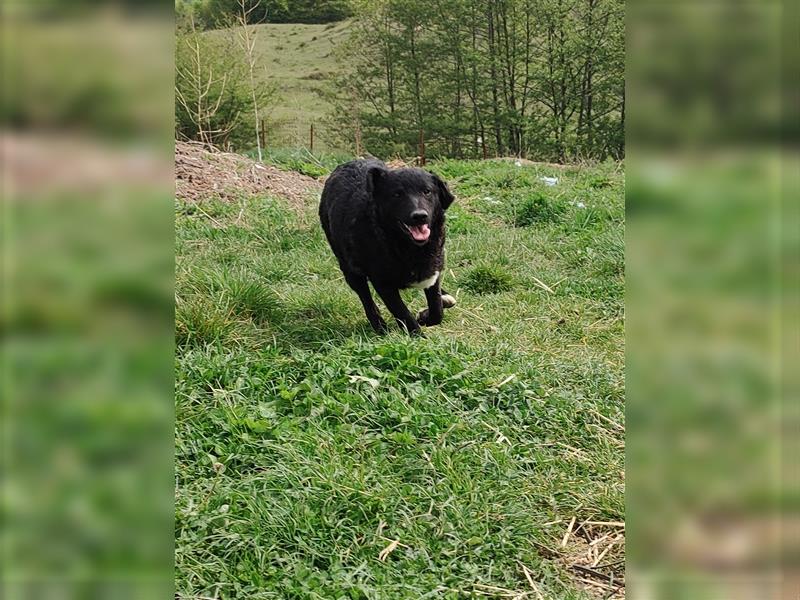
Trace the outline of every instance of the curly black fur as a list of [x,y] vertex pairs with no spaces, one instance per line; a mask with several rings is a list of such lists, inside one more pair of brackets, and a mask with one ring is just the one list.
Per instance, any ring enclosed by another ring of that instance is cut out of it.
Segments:
[[[325,183],[319,210],[322,226],[347,282],[360,298],[370,323],[377,332],[385,332],[386,326],[370,294],[368,280],[399,324],[413,334],[420,334],[420,325],[435,325],[441,322],[443,313],[441,275],[444,268],[445,212],[454,198],[440,177],[421,169],[411,168],[390,170],[381,161],[370,159],[352,161],[337,167]],[[438,277],[424,290],[429,306],[414,319],[400,296],[399,290],[427,280],[438,272]]]

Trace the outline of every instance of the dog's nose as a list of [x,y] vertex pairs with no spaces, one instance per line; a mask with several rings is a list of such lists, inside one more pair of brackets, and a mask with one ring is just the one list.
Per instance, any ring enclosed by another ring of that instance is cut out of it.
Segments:
[[423,224],[427,222],[428,218],[428,212],[424,210],[415,210],[411,215],[412,222],[419,224]]

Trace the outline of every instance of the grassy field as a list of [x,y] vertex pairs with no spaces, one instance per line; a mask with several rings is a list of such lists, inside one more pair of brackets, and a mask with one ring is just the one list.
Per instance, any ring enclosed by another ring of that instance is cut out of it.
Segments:
[[[177,204],[176,545],[177,593],[184,598],[406,599],[479,597],[571,599],[614,596],[624,566],[624,410],[624,199],[624,174],[613,163],[582,169],[490,162],[445,161],[429,167],[448,180],[458,199],[449,212],[445,288],[459,300],[440,326],[426,330],[426,339],[411,339],[396,331],[381,338],[370,331],[356,295],[346,287],[317,222],[315,196],[300,210],[271,197],[243,198],[240,203]],[[422,293],[406,293],[413,311],[424,306]],[[544,186],[540,176],[558,176],[557,186]]]
[[[255,26],[258,63],[256,74],[259,80],[277,86],[278,100],[267,109],[267,117],[271,125],[267,141],[270,146],[304,146],[308,144],[309,125],[313,122],[317,128],[316,148],[327,148],[324,128],[321,122],[329,113],[331,108],[325,94],[326,88],[332,75],[345,66],[335,57],[335,49],[348,35],[349,21],[327,24],[265,24]],[[208,35],[223,35],[223,33],[211,31]]]

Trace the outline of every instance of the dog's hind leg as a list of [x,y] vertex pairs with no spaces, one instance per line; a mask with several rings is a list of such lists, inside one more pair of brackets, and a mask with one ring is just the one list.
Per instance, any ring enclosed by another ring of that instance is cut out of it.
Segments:
[[345,273],[345,278],[348,284],[357,294],[362,304],[369,322],[373,329],[378,333],[384,333],[388,330],[385,322],[381,316],[379,310],[372,297],[370,292],[367,277],[350,273]]
[[442,289],[441,291],[441,295],[443,308],[448,309],[453,307],[456,305],[456,301],[455,297],[449,294],[449,293]]
[[414,336],[421,335],[420,325],[408,309],[401,297],[398,289],[389,287],[376,286],[376,291],[397,321],[400,327],[405,329],[410,335]]

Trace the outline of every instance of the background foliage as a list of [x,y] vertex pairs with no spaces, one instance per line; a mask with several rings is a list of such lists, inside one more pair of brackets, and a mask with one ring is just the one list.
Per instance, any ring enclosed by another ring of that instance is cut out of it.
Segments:
[[[250,13],[249,23],[253,24],[267,22],[274,23],[325,23],[344,19],[352,14],[351,1],[345,0],[247,0],[246,7],[255,9]],[[176,10],[183,13],[193,11],[204,26],[211,28],[217,26],[227,18],[242,12],[239,0],[177,0]]]
[[[276,85],[286,94],[267,108],[283,115],[286,104],[297,106],[297,139],[308,139],[308,124],[302,114],[314,114],[317,126],[331,149],[382,156],[418,156],[422,131],[428,158],[472,158],[509,155],[561,162],[624,157],[624,3],[620,0],[462,0],[422,2],[407,0],[358,0],[345,6],[342,2],[315,3],[313,18],[330,19],[352,14],[344,29],[331,23],[314,32],[297,29],[306,26],[276,25],[285,9],[297,23],[310,14],[302,3],[263,3],[254,13],[260,38],[261,85]],[[191,15],[198,27],[209,27],[231,17],[235,0],[182,3],[178,21],[186,23]],[[226,93],[219,119],[242,119],[251,128],[246,112],[236,112],[238,86],[232,86]],[[238,53],[229,53],[219,40],[204,47],[211,61],[227,68]],[[244,151],[255,145],[232,134],[227,141]],[[176,119],[181,132],[191,137],[191,128],[183,125],[184,116],[179,110]],[[203,38],[225,37],[227,29],[199,34]],[[332,50],[320,44],[330,37]],[[178,53],[179,68],[187,57]],[[279,132],[268,137],[279,140]]]
[[484,154],[530,156],[561,161],[579,158],[621,158],[624,154],[624,4],[619,0],[453,0],[422,3],[406,0],[365,0],[359,3],[353,35],[340,52],[356,64],[338,83],[340,115],[360,120],[367,146],[380,154],[396,152],[405,153],[417,148],[420,129],[424,134],[431,156],[478,157]]

